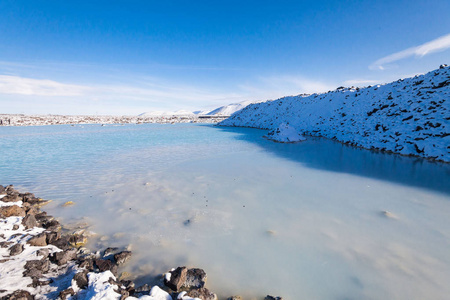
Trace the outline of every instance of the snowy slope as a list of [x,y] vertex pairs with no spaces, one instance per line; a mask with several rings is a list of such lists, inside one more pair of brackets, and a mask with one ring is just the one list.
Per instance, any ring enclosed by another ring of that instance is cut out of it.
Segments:
[[450,67],[443,65],[438,69],[423,75],[413,77],[383,85],[379,85],[365,88],[339,88],[334,91],[322,94],[314,94],[306,97],[302,96],[291,96],[272,101],[250,105],[220,123],[221,126],[234,126],[251,127],[274,130],[283,122],[296,128],[300,134],[326,137],[345,143],[370,149],[375,149],[407,155],[412,155],[430,158],[450,162],[450,109],[449,105],[450,91]]
[[253,101],[242,101],[244,102],[235,103],[220,107],[209,112],[207,115],[231,116],[234,113],[240,110],[253,103],[256,103]]

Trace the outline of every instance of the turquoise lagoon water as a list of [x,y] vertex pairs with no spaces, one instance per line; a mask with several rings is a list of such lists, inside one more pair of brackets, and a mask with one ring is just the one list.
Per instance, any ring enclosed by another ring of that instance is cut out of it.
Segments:
[[[0,127],[0,185],[13,184],[22,191],[30,191],[43,198],[54,200],[45,209],[66,224],[86,223],[95,234],[88,245],[94,250],[110,246],[129,247],[134,253],[132,260],[121,271],[130,272],[139,283],[154,283],[160,274],[180,265],[204,268],[208,274],[208,287],[222,298],[237,294],[249,299],[258,299],[268,294],[279,295],[287,299],[447,299],[450,289],[450,166],[421,159],[378,153],[346,146],[327,140],[311,138],[299,144],[279,144],[263,139],[264,131],[239,128],[223,128],[206,125],[184,124],[166,125],[148,124],[142,125],[107,126],[94,125],[21,127]],[[73,201],[75,206],[61,207],[65,201]]]

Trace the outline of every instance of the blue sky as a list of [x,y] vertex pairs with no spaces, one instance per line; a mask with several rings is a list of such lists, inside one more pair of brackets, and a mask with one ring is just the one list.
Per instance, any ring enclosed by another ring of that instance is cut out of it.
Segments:
[[350,1],[346,0],[334,1],[142,1],[100,1],[0,0],[0,113],[52,114],[123,114],[132,115],[154,110],[192,110],[211,109],[225,104],[247,100],[264,100],[303,93],[324,92],[340,86],[365,85],[390,82],[399,78],[427,72],[437,68],[443,63],[450,63],[450,0],[414,1]]

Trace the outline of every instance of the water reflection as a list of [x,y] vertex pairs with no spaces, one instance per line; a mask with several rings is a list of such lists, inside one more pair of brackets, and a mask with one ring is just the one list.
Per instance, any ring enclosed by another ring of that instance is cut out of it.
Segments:
[[225,127],[215,127],[222,131],[236,133],[236,139],[256,144],[265,150],[308,167],[335,172],[346,173],[398,183],[404,185],[428,189],[450,195],[450,164],[435,162],[420,158],[410,157],[367,150],[342,144],[328,139],[309,137],[307,141],[295,144],[286,144],[278,143],[256,137],[264,135],[265,131],[247,128]]

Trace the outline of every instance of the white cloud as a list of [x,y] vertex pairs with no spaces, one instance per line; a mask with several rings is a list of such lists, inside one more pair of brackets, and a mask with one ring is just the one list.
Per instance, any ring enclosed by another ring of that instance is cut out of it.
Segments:
[[[205,107],[214,107],[246,99],[239,93],[215,91],[198,87],[170,82],[155,78],[139,78],[127,84],[114,83],[81,85],[68,84],[46,79],[36,79],[11,75],[0,75],[0,101],[11,101],[11,96],[1,98],[1,94],[22,97],[20,101],[27,102],[24,98],[33,99],[33,104],[42,107],[55,107],[55,101],[51,100],[56,98],[58,103],[64,106],[64,110],[70,112],[77,107],[97,106],[105,110],[125,113],[138,110],[168,110],[189,109],[196,110]],[[28,110],[33,109],[27,103],[23,109]],[[122,111],[117,107],[128,107]],[[19,98],[15,98],[17,102]]]
[[450,34],[447,34],[436,39],[418,46],[409,48],[399,52],[389,55],[378,60],[369,66],[369,69],[375,70],[376,69],[383,70],[387,64],[406,58],[411,56],[420,57],[436,52],[443,51],[450,48]]
[[0,94],[12,94],[36,96],[79,96],[84,94],[88,89],[87,87],[77,85],[67,84],[62,83],[51,80],[47,80],[27,78],[16,76],[4,75],[0,75]]
[[251,84],[243,84],[238,87],[248,94],[248,98],[252,100],[263,100],[274,99],[290,95],[296,95],[304,93],[316,93],[325,92],[333,89],[337,86],[315,80],[307,79],[301,76],[283,75],[279,76],[259,77],[259,82],[255,82]]

